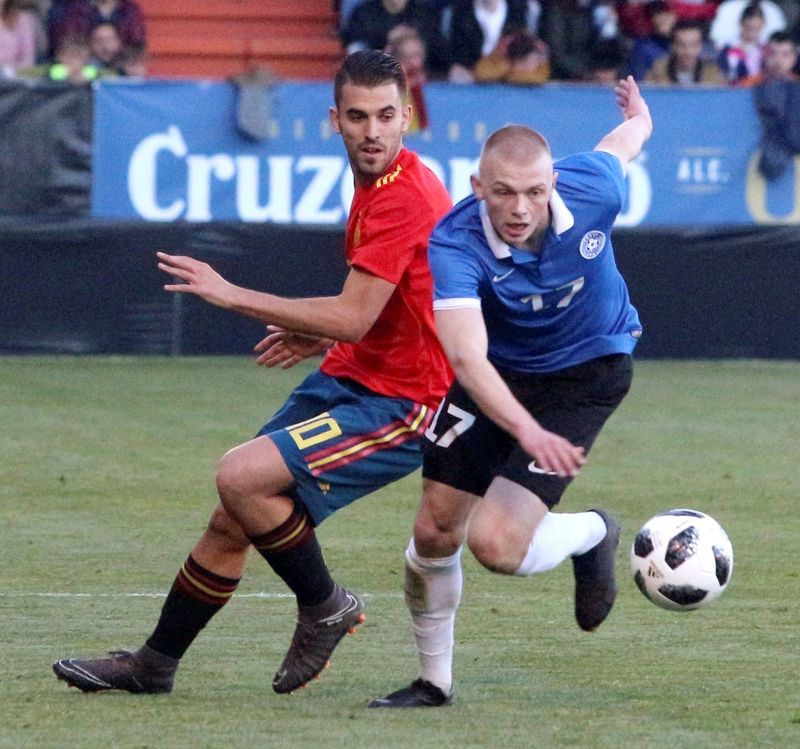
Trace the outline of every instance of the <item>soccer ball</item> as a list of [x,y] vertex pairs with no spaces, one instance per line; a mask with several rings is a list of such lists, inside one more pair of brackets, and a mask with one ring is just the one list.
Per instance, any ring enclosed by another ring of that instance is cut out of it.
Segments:
[[674,509],[654,516],[645,523],[635,537],[630,554],[630,561],[635,583],[644,596],[660,607],[676,611],[688,611],[704,606],[719,597],[729,583],[733,568],[733,552],[731,542],[722,527],[709,515],[691,509]]

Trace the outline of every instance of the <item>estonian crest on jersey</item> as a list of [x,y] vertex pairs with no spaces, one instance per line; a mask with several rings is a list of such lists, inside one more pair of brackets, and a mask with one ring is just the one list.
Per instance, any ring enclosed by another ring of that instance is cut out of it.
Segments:
[[590,260],[598,256],[602,251],[606,242],[606,237],[604,233],[598,230],[593,230],[586,233],[581,240],[579,251],[581,256],[586,259]]

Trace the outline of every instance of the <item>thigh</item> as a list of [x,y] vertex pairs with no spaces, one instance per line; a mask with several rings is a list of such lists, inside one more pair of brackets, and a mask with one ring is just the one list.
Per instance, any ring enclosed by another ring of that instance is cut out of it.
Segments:
[[483,496],[494,478],[507,460],[513,450],[515,442],[511,436],[484,415],[463,387],[455,380],[440,405],[430,426],[426,431],[422,447],[424,456],[423,477],[472,495]]
[[[340,508],[416,470],[421,464],[420,439],[432,416],[430,408],[408,400],[380,396],[358,385],[322,375],[314,381],[312,391],[299,389],[292,394],[290,408],[285,408],[262,429],[277,447],[294,479],[293,498],[303,504],[316,524]],[[301,420],[293,421],[290,416],[303,416]]]
[[[587,455],[603,426],[628,392],[632,377],[631,356],[615,355],[598,359],[555,373],[535,378],[528,383],[522,380],[509,383],[513,392],[543,427],[564,437],[574,444],[582,446]],[[572,480],[570,477],[562,478],[538,468],[530,457],[516,445],[499,472],[500,475],[526,488],[551,508],[558,504],[563,493]]]

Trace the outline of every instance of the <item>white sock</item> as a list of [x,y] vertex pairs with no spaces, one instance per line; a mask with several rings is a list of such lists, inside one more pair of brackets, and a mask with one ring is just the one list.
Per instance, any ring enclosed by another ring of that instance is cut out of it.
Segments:
[[517,575],[529,575],[551,569],[557,566],[569,556],[584,554],[598,544],[605,536],[607,529],[603,518],[595,512],[587,512],[571,514],[549,512],[537,526],[525,557],[515,573]]
[[418,555],[412,538],[405,553],[406,561],[405,594],[406,602],[411,613],[413,630],[420,663],[420,677],[438,687],[448,694],[451,690],[455,616],[461,598],[462,576],[460,561],[461,548],[451,556],[442,558],[424,558]]

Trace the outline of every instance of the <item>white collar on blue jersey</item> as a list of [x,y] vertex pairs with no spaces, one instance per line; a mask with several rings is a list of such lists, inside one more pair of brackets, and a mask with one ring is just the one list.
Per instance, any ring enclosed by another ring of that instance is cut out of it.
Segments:
[[[575,225],[574,217],[556,190],[554,188],[549,204],[552,217],[552,228],[557,235],[561,235]],[[489,246],[496,258],[501,259],[511,256],[509,245],[502,240],[492,225],[487,212],[485,201],[479,201],[479,210],[482,224]]]

